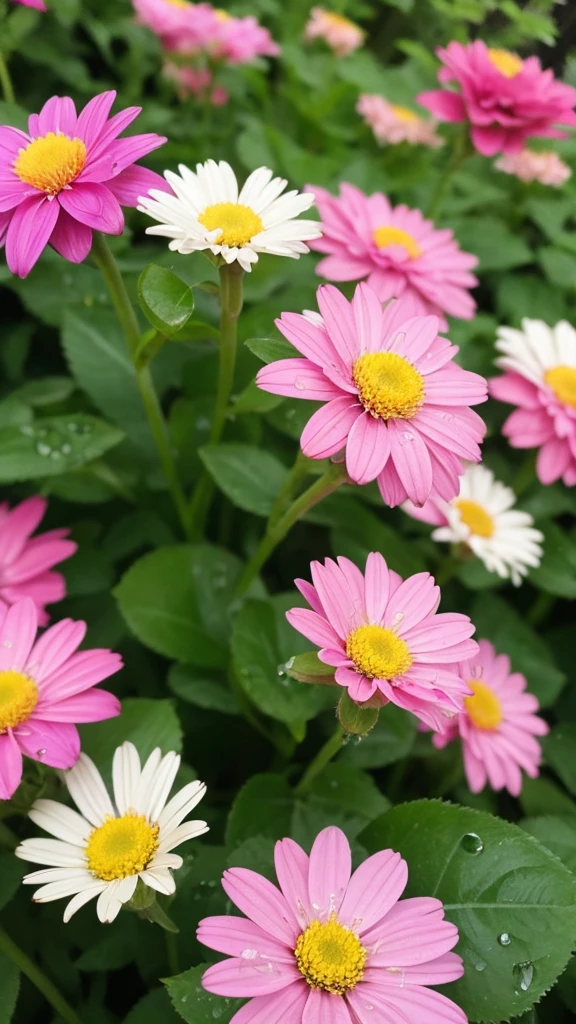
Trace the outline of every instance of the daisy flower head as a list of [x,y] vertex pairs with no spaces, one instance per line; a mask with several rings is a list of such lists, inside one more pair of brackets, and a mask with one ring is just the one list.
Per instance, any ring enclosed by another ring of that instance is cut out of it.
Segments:
[[437,76],[442,83],[456,82],[460,92],[444,89],[421,93],[417,100],[440,120],[454,122],[469,121],[472,144],[483,156],[492,156],[498,153],[514,154],[522,150],[528,137],[566,138],[566,133],[557,129],[557,124],[576,126],[576,89],[555,79],[551,69],[543,70],[537,57],[531,56],[526,59],[506,50],[489,48],[481,39],[467,44],[452,41],[445,49],[440,48],[437,53],[443,65]]
[[429,573],[419,573],[405,580],[389,569],[381,553],[371,553],[368,557],[364,574],[347,558],[311,563],[312,584],[298,578],[295,582],[311,609],[294,608],[287,612],[287,619],[294,628],[321,648],[318,654],[321,661],[336,668],[335,682],[346,689],[351,700],[360,705],[368,701],[382,706],[390,702],[409,711],[433,729],[441,731],[446,719],[460,712],[468,690],[454,667],[456,663],[476,654],[477,644],[471,637],[475,629],[468,616],[457,613],[437,613],[441,591]]
[[438,315],[446,330],[445,313],[461,319],[472,319],[476,305],[469,292],[479,281],[470,271],[478,263],[477,257],[461,251],[450,229],[439,229],[418,210],[401,205],[394,208],[385,195],[379,192],[369,196],[353,185],[344,182],[337,197],[322,188],[311,186],[321,217],[322,236],[310,247],[326,256],[317,264],[316,273],[332,282],[366,279],[382,301],[409,296],[415,301],[417,313]]
[[376,294],[368,284],[359,284],[351,303],[334,286],[321,286],[316,294],[322,318],[312,322],[309,314],[283,313],[276,325],[303,357],[276,361],[260,369],[256,384],[270,393],[325,402],[309,419],[301,437],[301,449],[308,458],[325,459],[345,450],[346,468],[352,481],[361,485],[377,479],[383,501],[393,508],[408,497],[420,506],[435,492],[449,500],[457,495],[464,459],[480,460],[479,444],[486,430],[482,419],[468,407],[486,400],[487,384],[483,378],[456,365],[452,360],[458,349],[438,334],[438,318],[415,314],[414,304],[407,298],[388,304],[384,311]]
[[310,251],[305,242],[321,234],[319,222],[296,219],[314,204],[314,196],[309,193],[299,193],[295,190],[283,194],[287,183],[286,179],[274,178],[271,169],[262,167],[251,173],[240,191],[233,168],[225,161],[208,160],[205,164],[197,164],[195,172],[179,164],[179,175],[169,171],[164,172],[174,196],[152,189],[149,196],[140,196],[138,209],[160,223],[147,229],[148,234],[170,238],[169,248],[182,254],[207,250],[227,264],[237,262],[244,271],[249,271],[262,253],[296,258]]
[[121,206],[135,206],[139,195],[153,186],[164,188],[163,178],[151,171],[137,166],[135,161],[162,145],[166,139],[155,134],[137,135],[122,139],[117,136],[140,114],[141,108],[132,107],[107,118],[117,93],[110,91],[94,97],[78,115],[70,97],[51,97],[39,113],[29,116],[28,133],[9,126],[0,127],[0,246],[5,245],[7,263],[12,273],[23,278],[27,276],[48,243],[68,261],[81,263],[91,250],[93,230],[114,235],[120,235],[125,227]]
[[514,508],[516,497],[513,490],[495,479],[493,472],[484,465],[470,465],[461,478],[459,496],[449,503],[434,497],[420,509],[406,503],[403,508],[412,517],[438,526],[431,535],[435,541],[463,544],[483,562],[487,570],[519,586],[531,567],[537,567],[541,562],[543,534],[533,526],[533,517],[528,513]]
[[513,448],[539,448],[535,470],[541,483],[547,485],[561,478],[568,487],[576,486],[576,331],[568,322],[562,321],[552,328],[538,320],[523,319],[521,331],[504,326],[499,329],[496,347],[501,354],[495,363],[506,373],[490,381],[490,394],[497,399],[518,407],[504,423],[503,432]]
[[123,905],[131,901],[139,881],[149,888],[165,895],[174,894],[176,887],[172,872],[183,865],[182,857],[170,852],[183,843],[208,831],[205,821],[183,821],[204,796],[207,787],[199,781],[190,782],[168,800],[182,759],[173,751],[163,756],[157,747],[142,766],[138,752],[132,743],[126,742],[116,749],[113,760],[113,801],[109,795],[98,769],[87,755],[81,754],[77,764],[65,776],[64,780],[79,813],[53,800],[39,799],[28,813],[33,822],[56,839],[26,839],[16,849],[15,854],[23,860],[46,865],[47,869],[33,872],[23,878],[25,884],[42,886],[34,893],[33,902],[43,903],[73,896],[63,912],[65,923],[91,899],[97,898],[97,916],[102,923],[113,923]]
[[478,654],[458,667],[472,694],[464,700],[464,711],[444,727],[443,733],[434,734],[433,743],[439,749],[460,737],[467,780],[470,790],[475,793],[480,792],[487,783],[495,790],[507,789],[516,798],[522,789],[522,770],[532,779],[538,776],[542,753],[540,744],[535,737],[545,735],[549,730],[545,721],[535,713],[540,709],[536,697],[526,691],[527,683],[523,674],[511,672],[510,659],[506,654],[497,654],[492,644],[486,640],[480,640]]
[[310,12],[310,16],[304,31],[304,38],[308,41],[322,38],[338,57],[344,57],[361,47],[367,34],[358,25],[343,15],[326,10],[320,7],[313,7]]
[[25,500],[11,509],[7,503],[0,504],[0,601],[9,605],[24,597],[31,597],[36,606],[39,626],[44,626],[50,621],[45,606],[65,598],[66,586],[64,576],[52,570],[55,565],[71,557],[77,549],[76,543],[68,539],[69,529],[57,529],[32,537],[47,509],[47,499],[37,496]]
[[370,856],[352,873],[350,846],[343,831],[332,825],[318,834],[309,856],[289,837],[276,843],[274,857],[278,886],[249,869],[231,868],[225,872],[221,883],[229,899],[245,916],[224,916],[202,919],[198,929],[198,941],[228,957],[207,970],[201,982],[206,990],[221,996],[250,998],[229,1024],[269,1024],[282,1021],[292,1024],[355,1024],[373,1019],[392,1024],[466,1024],[467,1017],[455,1003],[430,987],[459,979],[464,973],[461,957],[451,951],[458,941],[457,926],[445,920],[443,904],[438,899],[423,897],[400,900],[408,879],[408,866],[399,853],[388,848]]
[[555,151],[536,151],[525,149],[518,153],[501,156],[495,163],[496,169],[513,176],[527,183],[537,181],[546,186],[560,188],[572,175],[571,169]]
[[423,145],[433,149],[444,145],[443,140],[436,132],[436,122],[423,118],[407,107],[389,103],[383,96],[372,94],[362,94],[357,104],[357,112],[363,117],[366,124],[371,128],[376,139],[381,145],[388,144],[395,145],[405,142],[412,145]]
[[77,762],[80,752],[80,740],[76,724],[101,721],[121,714],[120,702],[113,694],[96,688],[97,684],[120,670],[122,666],[121,656],[108,650],[77,650],[86,633],[86,622],[64,619],[49,628],[37,639],[38,617],[35,602],[26,596],[0,614],[0,799],[9,800],[20,784],[23,769],[22,754],[57,769],[69,769]]

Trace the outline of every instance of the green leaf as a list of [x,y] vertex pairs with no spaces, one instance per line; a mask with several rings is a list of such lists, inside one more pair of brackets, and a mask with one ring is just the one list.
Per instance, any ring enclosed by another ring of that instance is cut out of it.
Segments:
[[28,131],[28,115],[26,110],[14,103],[0,101],[0,120],[2,125],[14,127],[26,132]]
[[0,1024],[9,1024],[16,1007],[20,986],[20,973],[18,967],[10,960],[0,954]]
[[409,864],[409,878],[406,896],[433,896],[443,901],[446,917],[459,927],[460,940],[457,950],[464,959],[465,976],[445,989],[447,994],[463,1008],[471,1021],[504,1021],[529,1009],[553,984],[570,957],[576,931],[576,879],[561,862],[518,827],[481,812],[436,801],[420,800],[393,809],[364,829],[359,841],[372,853],[388,846],[401,852]]
[[454,230],[461,248],[478,256],[480,271],[499,271],[527,264],[532,262],[532,252],[518,234],[514,234],[501,220],[490,216],[484,216],[480,218],[464,218],[455,223]]
[[114,590],[121,612],[134,635],[148,647],[163,655],[206,668],[226,667],[230,629],[229,607],[234,595],[234,587],[242,565],[233,555],[222,549],[208,545],[174,545],[151,552],[132,564]]
[[299,353],[290,343],[283,338],[278,336],[274,338],[254,338],[246,340],[244,343],[255,355],[265,363],[269,363],[286,358],[298,357]]
[[544,551],[542,560],[539,567],[530,570],[529,577],[535,586],[557,596],[573,600],[576,596],[576,541],[568,535],[554,522],[538,524],[544,535],[543,547]]
[[572,794],[576,796],[576,724],[565,723],[557,726],[546,736],[541,740],[545,756],[548,763],[556,772],[567,788]]
[[198,670],[191,666],[175,664],[171,667],[168,678],[168,685],[173,692],[183,700],[194,705],[208,710],[212,710],[231,715],[239,714],[237,702],[233,692],[216,679],[209,678],[206,673]]
[[271,510],[277,495],[286,479],[287,471],[285,467],[275,456],[263,449],[242,444],[206,445],[199,450],[199,455],[211,476],[217,485],[236,506],[254,514],[267,517]]
[[526,818],[519,823],[522,828],[536,838],[539,842],[553,853],[574,873],[576,872],[576,818],[567,816],[557,817],[550,815],[545,815],[540,817]]
[[20,887],[22,877],[25,872],[25,866],[12,853],[2,852],[0,855],[0,910],[8,904]]
[[417,721],[413,715],[389,703],[381,712],[377,723],[367,736],[358,738],[347,745],[342,752],[341,757],[343,761],[361,768],[378,768],[392,763],[410,755],[417,733]]
[[0,483],[8,483],[59,475],[76,469],[98,458],[121,441],[123,437],[122,431],[93,416],[75,413],[65,416],[37,419],[32,423],[0,430]]
[[379,708],[362,708],[353,702],[344,690],[338,704],[337,713],[339,721],[345,733],[362,737],[366,737],[376,724],[379,716]]
[[282,776],[271,774],[258,774],[252,776],[239,792],[232,805],[228,818],[226,830],[226,844],[231,847],[236,847],[256,834],[274,839],[282,838],[291,834],[291,822],[294,798],[292,789]]
[[327,665],[320,661],[316,652],[312,651],[306,653],[294,656],[285,665],[285,670],[289,677],[300,682],[326,684],[331,685],[334,681],[335,669],[331,666]]
[[172,702],[168,700],[139,698],[125,698],[122,703],[122,712],[117,718],[80,727],[83,751],[90,756],[102,773],[106,782],[110,782],[112,761],[115,749],[127,740],[136,746],[142,762],[159,746],[163,754],[173,751],[180,752],[182,748],[182,730]]
[[543,247],[538,250],[538,260],[546,276],[551,283],[563,289],[570,289],[576,287],[576,257],[553,247]]
[[528,689],[535,694],[541,704],[546,707],[553,703],[558,695],[565,681],[565,675],[555,666],[552,654],[544,642],[514,608],[497,595],[491,594],[489,598],[480,597],[474,602],[470,616],[476,627],[476,637],[490,639],[498,653],[507,653],[510,657],[513,669],[524,674],[528,682]]
[[275,395],[265,391],[258,387],[255,381],[251,381],[235,400],[232,406],[232,413],[237,414],[256,413],[261,414],[270,411],[280,405],[285,399],[281,396]]
[[201,978],[210,964],[202,964],[164,981],[173,1005],[180,1016],[190,1024],[214,1024],[214,1019],[220,1024],[229,1024],[230,1020],[243,1004],[242,1000],[213,995],[205,991],[201,985]]
[[11,398],[17,398],[25,404],[39,407],[52,405],[66,400],[71,395],[75,388],[75,383],[70,377],[58,376],[52,376],[35,380],[31,380],[11,394]]
[[138,283],[138,296],[141,308],[151,324],[167,338],[175,334],[186,324],[194,310],[194,300],[191,288],[169,269],[151,264],[140,275]]
[[146,994],[130,1011],[123,1020],[123,1024],[160,1024],[178,1024],[180,1017],[173,1009],[166,989],[155,989]]
[[576,815],[576,803],[557,785],[547,778],[540,777],[535,779],[525,778],[519,799],[524,813],[528,816],[539,816],[549,814],[560,816],[569,816]]

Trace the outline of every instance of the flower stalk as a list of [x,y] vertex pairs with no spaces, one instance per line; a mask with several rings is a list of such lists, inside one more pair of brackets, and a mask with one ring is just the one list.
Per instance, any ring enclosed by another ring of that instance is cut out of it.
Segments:
[[12,939],[0,924],[0,952],[15,964],[18,968],[32,983],[52,1007],[58,1016],[69,1024],[82,1024],[81,1019],[68,1003],[55,985]]

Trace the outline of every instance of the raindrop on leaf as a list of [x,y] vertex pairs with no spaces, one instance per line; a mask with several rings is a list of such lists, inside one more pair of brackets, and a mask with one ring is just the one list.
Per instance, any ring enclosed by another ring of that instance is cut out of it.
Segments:
[[474,833],[467,833],[462,837],[460,845],[467,853],[475,855],[480,854],[484,849],[484,843],[478,835]]

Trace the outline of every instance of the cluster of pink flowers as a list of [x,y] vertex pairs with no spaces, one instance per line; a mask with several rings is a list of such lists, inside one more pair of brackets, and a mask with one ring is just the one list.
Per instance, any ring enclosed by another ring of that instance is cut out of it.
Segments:
[[436,133],[436,121],[424,119],[407,107],[389,103],[383,96],[371,94],[361,94],[356,109],[371,129],[377,141],[382,144],[396,145],[405,142],[412,145],[423,145],[433,149],[443,145],[443,139]]
[[214,75],[208,67],[193,67],[186,65],[180,65],[168,60],[164,65],[163,73],[166,78],[174,83],[180,99],[184,100],[191,96],[196,97],[205,102],[209,102],[214,106],[223,106],[229,101],[229,95],[226,89],[222,86],[214,83]]
[[514,176],[527,183],[535,181],[550,187],[561,187],[572,175],[571,169],[560,157],[555,151],[537,151],[525,149],[518,153],[504,155],[496,161],[495,166],[498,170]]
[[363,45],[366,33],[355,23],[343,15],[317,7],[313,7],[310,13],[310,17],[305,27],[304,38],[308,41],[323,39],[338,57],[345,57]]
[[259,56],[277,56],[280,51],[278,46],[272,39],[269,32],[252,16],[239,18],[230,16],[224,11],[205,3],[191,4],[185,0],[132,0],[140,23],[151,29],[159,37],[165,52],[190,57],[204,54],[213,60],[220,60],[230,64],[248,63]]

